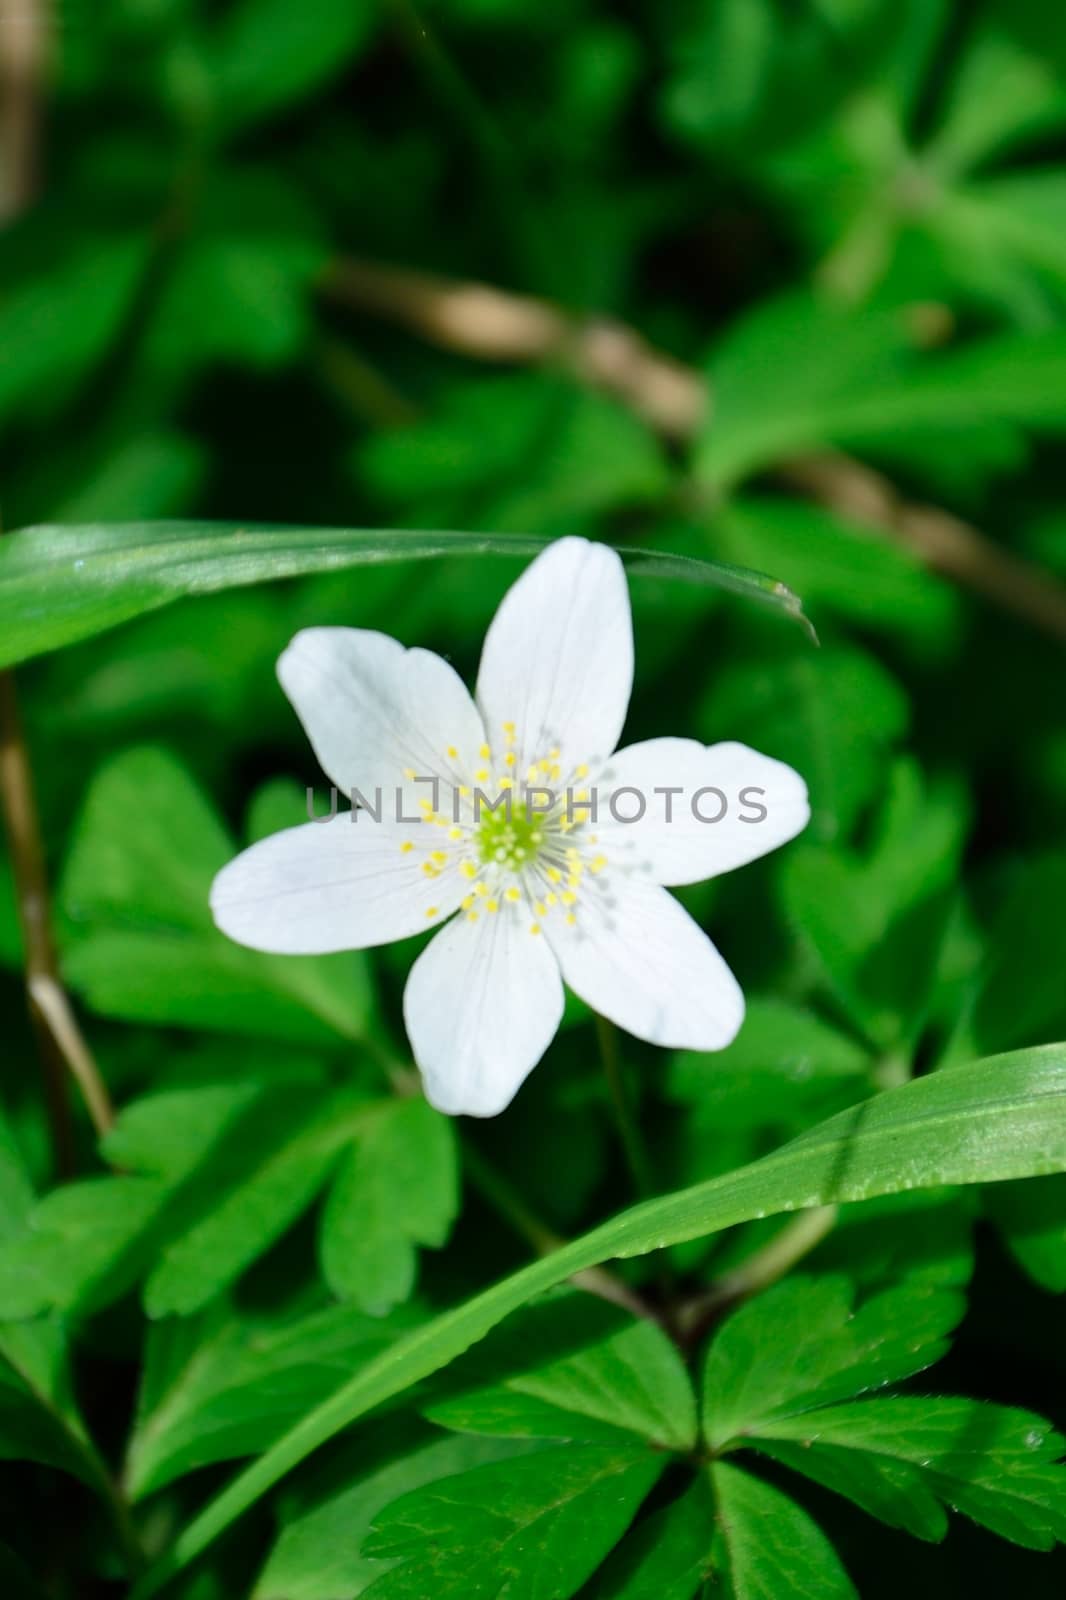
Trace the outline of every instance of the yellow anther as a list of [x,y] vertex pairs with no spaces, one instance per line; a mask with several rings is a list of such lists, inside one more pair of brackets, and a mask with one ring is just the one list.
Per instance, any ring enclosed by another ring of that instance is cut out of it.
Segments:
[[554,906],[557,902],[557,895],[553,892],[549,892],[545,897],[545,904],[549,907]]
[[468,912],[475,903],[475,897],[472,895],[468,895],[461,900],[461,909]]
[[420,809],[428,816],[433,816],[433,808],[431,803],[428,799],[423,797],[419,800]]
[[485,902],[485,910],[491,914],[497,913],[499,909],[498,900],[490,898]]
[[457,825],[452,825],[448,830],[448,835],[451,840],[460,840],[463,836],[463,829]]
[[519,901],[521,897],[520,892],[517,888],[512,886],[505,889],[505,898],[512,903]]
[[580,850],[576,847],[571,846],[566,848],[566,857],[571,860],[576,860],[580,858]]
[[527,784],[535,782],[538,776],[538,770],[536,764],[531,764],[527,769],[525,776]]
[[516,762],[515,752],[510,750],[505,753],[504,760],[505,764],[509,766],[514,766]]
[[458,752],[456,747],[449,745],[447,748],[447,754],[448,758],[454,760],[458,758]]
[[503,732],[510,738],[513,738],[516,730],[516,724],[512,721],[506,721],[502,723]]
[[595,857],[589,865],[589,869],[592,873],[597,874],[603,870],[609,864],[605,855],[600,854]]
[[478,921],[479,913],[476,911],[469,911],[467,914],[467,920],[472,923]]
[[558,868],[553,866],[547,869],[547,875],[550,881],[554,883],[558,883],[562,881],[563,875],[562,871]]
[[544,917],[547,913],[547,908],[544,902],[539,901],[534,904],[534,910],[538,917]]
[[530,933],[537,936],[541,931],[539,923],[533,923],[530,928]]
[[409,767],[404,769],[404,777],[409,781],[414,781],[416,778],[416,771],[412,768]]
[[572,926],[576,924],[577,918],[573,911],[567,914],[566,920],[567,924]]
[[514,786],[514,782],[512,778],[508,776],[504,776],[499,781],[499,786],[502,791],[508,791],[512,790]]
[[460,867],[460,871],[463,876],[469,880],[473,880],[477,875],[477,867],[472,861],[464,861]]
[[458,789],[459,795],[464,798],[469,798],[472,793],[471,787],[464,785],[460,785]]
[[408,840],[402,843],[400,847],[401,852],[406,854],[412,852],[414,849],[414,845],[412,841]]
[[577,895],[572,890],[568,890],[561,892],[560,899],[563,905],[570,906],[577,902]]
[[441,850],[437,850],[432,852],[431,858],[433,862],[440,866],[446,865],[448,858],[447,853]]
[[423,862],[421,870],[426,877],[434,878],[440,875],[439,868],[430,861]]
[[474,892],[477,896],[482,897],[486,896],[488,892],[487,886],[482,882],[478,882],[475,886]]
[[575,776],[582,779],[588,776],[590,770],[587,764],[582,763],[575,768]]
[[433,918],[439,915],[439,908],[435,906],[432,906],[427,909],[425,914],[427,918]]
[[491,754],[490,747],[486,744],[482,744],[479,749],[479,754],[482,760],[488,760]]
[[477,770],[475,775],[476,779],[479,783],[487,782],[489,780],[490,774],[488,770],[484,768]]

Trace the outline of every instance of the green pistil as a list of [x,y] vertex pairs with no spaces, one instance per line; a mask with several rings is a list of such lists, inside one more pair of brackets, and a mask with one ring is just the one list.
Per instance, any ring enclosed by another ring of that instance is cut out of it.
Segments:
[[519,803],[512,806],[512,815],[509,819],[502,808],[496,812],[484,812],[476,833],[477,845],[482,862],[516,870],[526,866],[536,859],[544,840],[543,818],[536,816],[531,818],[526,815],[524,806]]

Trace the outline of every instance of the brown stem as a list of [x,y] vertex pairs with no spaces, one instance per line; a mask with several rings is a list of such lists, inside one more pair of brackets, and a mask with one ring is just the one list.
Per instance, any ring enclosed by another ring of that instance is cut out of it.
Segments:
[[66,1082],[67,1069],[76,1080],[97,1133],[107,1132],[114,1120],[108,1093],[76,1021],[59,974],[58,957],[52,931],[50,897],[31,768],[21,720],[13,672],[0,672],[0,801],[9,840],[19,917],[25,952],[25,980],[30,1011],[38,1039],[44,1074],[45,1097],[57,1170],[65,1175],[73,1169],[73,1140]]
[[[711,409],[710,390],[702,375],[650,346],[638,332],[608,318],[578,318],[545,300],[513,294],[481,283],[454,281],[431,274],[355,259],[336,259],[323,274],[319,288],[330,299],[400,324],[430,343],[480,361],[561,364],[592,386],[612,394],[663,435],[684,442],[704,428]],[[1066,586],[1052,575],[1018,557],[969,524],[938,507],[905,501],[887,478],[848,456],[826,454],[787,464],[777,475],[811,498],[913,552],[923,564],[1059,640],[1066,640]]]
[[15,219],[26,208],[37,189],[41,119],[41,83],[47,62],[50,28],[48,0],[14,0],[0,11],[0,225]]
[[452,281],[435,275],[350,258],[331,262],[320,282],[321,291],[331,299],[400,324],[435,345],[477,359],[493,362],[554,363],[566,366],[583,381],[611,393],[666,436],[685,438],[694,433],[703,422],[707,389],[699,375],[652,348],[638,333],[609,318],[574,318],[545,300],[509,293],[481,283]]

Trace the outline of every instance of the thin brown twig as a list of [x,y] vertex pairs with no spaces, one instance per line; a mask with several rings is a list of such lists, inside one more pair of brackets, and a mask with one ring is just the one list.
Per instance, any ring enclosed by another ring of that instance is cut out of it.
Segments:
[[26,208],[38,186],[42,105],[40,86],[47,64],[50,33],[50,15],[47,0],[21,0],[0,10],[0,226],[14,219]]
[[[510,293],[481,283],[453,281],[436,275],[355,259],[334,260],[321,278],[321,291],[333,300],[394,322],[438,346],[484,362],[561,364],[588,384],[612,394],[667,438],[683,442],[692,438],[707,423],[711,408],[710,389],[702,375],[650,346],[639,333],[612,319],[575,317],[547,301]],[[924,565],[1061,641],[1066,639],[1066,586],[1055,576],[1017,556],[968,523],[941,508],[905,500],[885,476],[848,456],[826,454],[787,464],[777,475],[803,494],[911,551]]]
[[108,1092],[79,1028],[61,980],[51,921],[51,905],[30,761],[21,720],[13,672],[0,672],[0,803],[8,834],[18,910],[25,951],[25,977],[28,1001],[40,1047],[45,1080],[45,1095],[57,1168],[65,1174],[73,1168],[73,1145],[65,1074],[67,1069],[76,1081],[97,1132],[103,1134],[113,1125],[114,1117]]
[[349,258],[332,261],[320,281],[321,291],[331,299],[394,321],[435,345],[479,360],[508,363],[555,363],[567,367],[583,381],[615,395],[660,432],[672,437],[688,437],[702,424],[708,392],[700,376],[652,348],[639,333],[610,318],[575,318],[545,300],[509,293],[482,283],[452,281],[432,274]]

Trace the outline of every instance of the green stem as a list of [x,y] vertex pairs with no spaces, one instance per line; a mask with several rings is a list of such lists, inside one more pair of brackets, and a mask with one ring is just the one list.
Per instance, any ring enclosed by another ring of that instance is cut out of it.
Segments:
[[676,1319],[679,1331],[687,1343],[695,1342],[719,1313],[731,1305],[764,1290],[782,1278],[826,1237],[837,1222],[839,1207],[830,1205],[803,1211],[746,1261],[714,1282],[706,1292],[693,1298],[677,1310]]
[[606,1018],[596,1014],[595,1021],[599,1051],[622,1149],[638,1195],[644,1199],[656,1192],[652,1167],[626,1080],[618,1046],[617,1030]]

